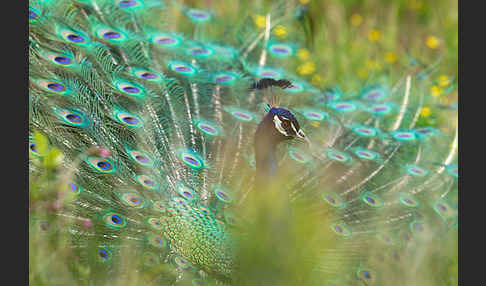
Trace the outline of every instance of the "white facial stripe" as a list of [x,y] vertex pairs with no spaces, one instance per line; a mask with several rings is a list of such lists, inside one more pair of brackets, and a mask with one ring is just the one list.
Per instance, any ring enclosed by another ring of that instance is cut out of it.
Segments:
[[291,121],[291,126],[295,133],[297,134],[298,133],[295,127]]
[[301,128],[297,133],[296,131],[297,136],[303,139],[306,137],[303,131],[302,130]]
[[276,128],[279,132],[286,136],[289,136],[284,128],[282,128],[281,124],[282,122],[277,115],[274,115],[274,116],[273,120]]
[[298,137],[304,139],[305,137],[305,135],[303,131],[301,130],[303,129],[301,129],[297,131],[295,127],[291,121],[291,126],[295,133]]

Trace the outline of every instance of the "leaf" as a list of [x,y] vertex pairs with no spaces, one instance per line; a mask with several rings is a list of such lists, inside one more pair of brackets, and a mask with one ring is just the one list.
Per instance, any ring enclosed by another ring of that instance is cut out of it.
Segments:
[[47,155],[44,160],[44,167],[49,168],[55,168],[59,166],[62,162],[63,158],[64,157],[62,152],[58,149],[56,148],[52,148]]
[[34,131],[34,139],[39,156],[44,156],[46,155],[49,148],[49,143],[47,137],[38,131]]

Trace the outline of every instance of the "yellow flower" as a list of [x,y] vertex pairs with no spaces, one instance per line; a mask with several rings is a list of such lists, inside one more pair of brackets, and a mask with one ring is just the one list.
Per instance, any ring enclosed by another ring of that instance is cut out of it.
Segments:
[[297,73],[301,75],[307,75],[313,73],[315,70],[315,64],[312,62],[305,62],[297,68]]
[[273,30],[273,33],[277,36],[281,38],[286,38],[287,34],[287,31],[285,27],[281,25],[277,25]]
[[299,49],[297,52],[297,56],[300,60],[304,61],[308,59],[310,54],[308,50],[306,49]]
[[433,36],[428,36],[430,37],[427,37],[426,41],[426,45],[430,48],[432,49],[436,49],[439,45],[439,39],[437,37]]
[[299,0],[300,3],[305,5],[306,4],[307,4],[311,1],[309,0]]
[[431,95],[435,97],[436,97],[440,95],[441,95],[442,91],[442,89],[440,87],[436,86],[432,86],[430,90],[431,91]]
[[421,111],[420,115],[424,117],[429,117],[431,115],[431,111],[429,107],[425,107],[421,109]]
[[362,24],[363,18],[360,14],[355,13],[351,16],[350,20],[351,24],[356,27],[360,26]]
[[442,75],[438,77],[439,84],[441,87],[445,87],[449,85],[450,84],[450,80],[448,76],[446,75]]
[[369,32],[368,37],[369,41],[374,42],[378,41],[381,37],[381,35],[380,31],[376,30],[377,29],[373,29]]
[[396,62],[397,59],[397,55],[395,53],[391,52],[387,52],[385,55],[384,60],[389,63],[393,63]]
[[256,15],[252,16],[254,17],[254,22],[256,26],[260,28],[264,28],[266,25],[266,20],[265,16],[261,15]]
[[362,68],[358,70],[358,76],[361,78],[366,78],[368,77],[368,73],[366,69],[364,68]]
[[322,78],[319,74],[314,74],[312,77],[311,81],[312,83],[313,84],[317,86],[319,86],[322,82],[323,79]]

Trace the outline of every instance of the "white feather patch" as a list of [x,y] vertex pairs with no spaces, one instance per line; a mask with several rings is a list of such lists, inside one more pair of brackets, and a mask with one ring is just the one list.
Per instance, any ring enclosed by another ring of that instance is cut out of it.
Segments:
[[282,122],[277,115],[274,115],[274,116],[273,120],[276,128],[279,132],[286,136],[289,136],[284,128],[282,128],[281,124]]

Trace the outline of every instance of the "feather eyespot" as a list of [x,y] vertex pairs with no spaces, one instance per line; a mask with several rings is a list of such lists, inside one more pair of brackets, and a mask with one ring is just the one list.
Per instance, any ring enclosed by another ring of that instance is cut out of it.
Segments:
[[281,77],[282,75],[283,74],[279,71],[275,69],[269,68],[261,68],[257,70],[256,75],[260,77],[267,78],[271,78],[275,79]]
[[220,131],[218,127],[212,123],[211,122],[203,121],[197,121],[195,124],[197,128],[205,134],[213,136],[218,136],[220,133]]
[[202,159],[198,154],[191,151],[181,151],[179,156],[183,163],[192,168],[193,169],[198,170],[204,168],[204,163]]
[[405,168],[408,174],[409,174],[416,177],[423,177],[427,175],[428,171],[418,166],[414,165],[409,165],[405,167]]
[[228,225],[232,226],[236,225],[237,220],[236,219],[236,218],[233,213],[226,211],[224,213],[224,217],[225,221]]
[[333,207],[341,209],[345,207],[346,205],[346,203],[342,200],[340,196],[334,193],[325,192],[322,194],[322,198],[325,202]]
[[68,182],[67,188],[68,186],[68,191],[72,192],[72,193],[76,194],[76,195],[81,193],[82,189],[81,187],[77,185],[72,182],[70,182],[69,184]]
[[373,137],[377,135],[378,133],[378,131],[374,128],[362,125],[359,125],[354,127],[353,126],[352,130],[354,133],[362,137]]
[[206,216],[210,216],[211,215],[211,211],[207,208],[201,207],[198,210],[198,212]]
[[374,87],[369,87],[364,89],[361,96],[363,99],[373,101],[378,101],[382,100],[387,97],[388,93],[386,89],[384,87],[378,86],[372,86]]
[[110,212],[103,216],[103,220],[106,226],[117,229],[125,227],[127,223],[126,218],[122,215],[118,213]]
[[210,56],[213,54],[213,50],[208,48],[202,47],[192,47],[194,48],[190,48],[187,50],[187,54],[196,57],[201,58],[205,58]]
[[60,37],[67,42],[77,45],[84,45],[88,43],[89,37],[85,34],[83,32],[70,30],[71,29],[62,29],[58,32],[60,36]]
[[234,83],[237,79],[237,75],[232,73],[226,72],[222,72],[215,74],[212,78],[212,82],[218,84],[225,85],[229,85]]
[[289,57],[293,55],[293,49],[290,45],[282,44],[272,44],[268,46],[268,49],[271,55],[277,57],[281,58],[285,58]]
[[227,190],[220,186],[219,186],[215,188],[213,192],[218,200],[225,203],[230,203],[232,202],[232,198],[230,194]]
[[37,20],[39,17],[39,12],[33,8],[29,7],[29,22],[33,22]]
[[34,155],[38,155],[38,151],[37,146],[34,142],[29,142],[29,151],[33,153]]
[[140,5],[140,2],[135,0],[121,0],[117,2],[117,5],[121,8],[128,8],[135,7]]
[[211,14],[205,11],[198,9],[190,9],[186,11],[186,15],[194,22],[197,23],[201,23],[209,21],[211,18]]
[[194,201],[197,197],[197,196],[194,191],[190,188],[179,182],[177,186],[177,192],[185,199],[190,202]]
[[69,89],[62,83],[58,81],[45,80],[41,80],[36,83],[45,90],[49,92],[58,94],[63,95],[67,94],[69,93]]
[[399,200],[404,206],[411,207],[416,207],[420,204],[419,203],[415,198],[413,195],[405,193],[401,193],[399,199]]
[[375,208],[382,207],[384,204],[383,200],[381,198],[374,194],[369,192],[365,192],[361,197],[362,201],[366,203],[367,205]]
[[334,233],[344,238],[348,238],[351,234],[351,233],[348,228],[344,223],[333,223],[332,225],[331,223],[331,228]]
[[357,109],[357,105],[353,102],[348,101],[346,102],[333,102],[329,104],[330,108],[338,112],[343,112],[343,113],[355,111]]
[[143,264],[148,267],[150,267],[159,264],[159,257],[153,253],[147,252],[143,254]]
[[433,204],[433,208],[437,214],[439,214],[442,218],[446,220],[447,219],[453,217],[457,215],[457,210],[450,206],[448,202],[442,199]]
[[149,177],[151,176],[143,175],[139,175],[135,177],[135,178],[139,184],[148,189],[152,190],[156,190],[158,189],[158,185],[154,178]]
[[158,218],[149,218],[147,221],[148,224],[154,229],[158,231],[162,230],[163,228],[163,226],[161,222]]
[[295,148],[289,147],[288,149],[288,153],[291,158],[296,161],[303,164],[309,162],[311,159],[311,157],[306,153],[300,150]]
[[116,89],[125,94],[136,98],[140,98],[144,97],[145,93],[145,92],[144,88],[140,85],[126,81],[122,80],[118,80],[116,82],[115,81]]
[[84,126],[88,123],[85,117],[81,112],[72,110],[56,110],[56,113],[64,123],[74,126]]
[[386,244],[393,245],[395,243],[395,239],[393,239],[391,234],[387,233],[380,233],[377,235],[377,239],[382,242]]
[[40,222],[39,225],[39,229],[43,232],[47,232],[51,229],[50,225],[46,222]]
[[127,192],[120,195],[120,200],[127,206],[139,209],[143,208],[145,205],[145,200],[141,196],[134,192]]
[[385,103],[378,103],[380,104],[375,104],[371,105],[368,109],[368,112],[378,116],[382,116],[390,114],[393,110],[393,105]]
[[348,163],[351,161],[351,157],[346,153],[336,150],[331,149],[326,152],[326,156],[330,159],[336,161],[344,163]]
[[172,62],[169,64],[169,68],[173,71],[180,74],[188,76],[194,75],[197,71],[197,69],[193,66],[189,64],[182,62],[176,61],[178,62]]
[[158,212],[161,212],[162,213],[166,211],[165,205],[163,201],[154,201],[152,204],[152,209]]
[[115,117],[119,123],[120,123],[126,126],[131,127],[140,128],[143,124],[143,122],[137,115],[126,112],[121,111],[117,111],[116,113],[115,111]]
[[144,80],[151,81],[159,81],[163,78],[158,73],[147,69],[138,68],[134,68],[132,73],[137,77]]
[[71,66],[73,62],[73,59],[65,55],[55,54],[50,54],[52,55],[48,55],[48,59],[52,62],[57,65],[64,66]]
[[109,249],[105,248],[99,248],[97,252],[97,261],[103,263],[110,261],[112,258],[112,253]]
[[95,32],[96,36],[101,39],[105,40],[111,43],[118,43],[127,39],[126,35],[120,31],[106,27],[99,27]]
[[46,154],[40,154],[37,146],[33,138],[34,137],[29,137],[29,153],[37,157],[38,156],[43,156]]
[[101,173],[114,173],[116,170],[113,163],[109,160],[105,158],[101,157],[94,156],[90,156],[86,158],[86,162],[95,170]]
[[316,121],[321,121],[327,118],[328,116],[328,114],[319,110],[313,109],[306,109],[302,111],[301,111],[304,116],[307,120]]
[[131,158],[139,164],[143,166],[152,166],[153,164],[152,160],[149,155],[145,153],[146,152],[132,150],[128,152]]
[[424,222],[420,220],[416,220],[412,222],[411,222],[409,226],[412,233],[416,235],[418,234],[419,235],[425,232],[427,228]]
[[455,178],[457,179],[458,177],[458,166],[454,164],[450,164],[452,165],[447,165],[446,168],[449,174],[450,175]]
[[418,137],[416,133],[412,130],[413,131],[396,131],[392,133],[392,136],[395,140],[400,141],[414,141],[418,139]]
[[356,274],[358,278],[366,284],[369,285],[374,283],[376,279],[375,278],[375,273],[368,269],[359,268]]
[[153,43],[160,47],[173,48],[181,44],[182,39],[179,37],[175,35],[167,34],[158,34],[154,36],[153,36],[151,40],[152,42]]
[[224,110],[230,114],[235,118],[242,121],[248,122],[252,121],[255,117],[252,113],[243,109],[238,108],[234,107],[223,107]]
[[174,260],[173,260],[177,267],[181,268],[182,269],[187,269],[189,266],[189,262],[184,259],[180,257],[175,257]]
[[367,160],[371,160],[380,161],[381,159],[380,155],[377,152],[360,147],[356,147],[351,149],[354,155],[361,159]]
[[166,241],[162,238],[156,235],[150,233],[150,234],[147,235],[147,239],[149,243],[149,244],[157,248],[165,248],[166,246]]

